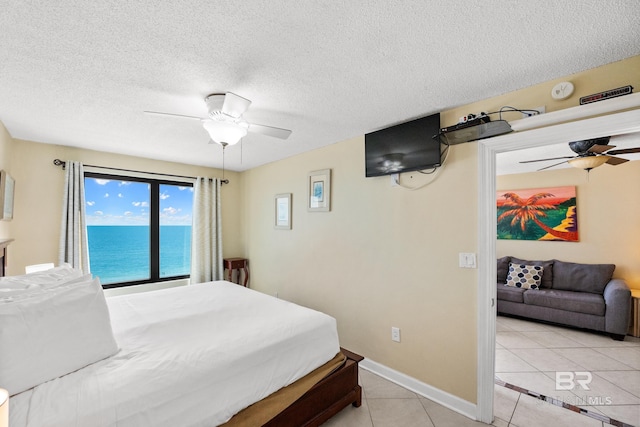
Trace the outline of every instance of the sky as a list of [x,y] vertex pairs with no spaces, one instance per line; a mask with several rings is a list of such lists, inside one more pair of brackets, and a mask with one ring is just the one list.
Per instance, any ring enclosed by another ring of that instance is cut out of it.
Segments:
[[[149,225],[150,199],[150,184],[132,181],[111,180],[94,178],[85,178],[86,217],[88,225]],[[193,188],[189,186],[160,185],[160,225],[192,225],[192,210]]]

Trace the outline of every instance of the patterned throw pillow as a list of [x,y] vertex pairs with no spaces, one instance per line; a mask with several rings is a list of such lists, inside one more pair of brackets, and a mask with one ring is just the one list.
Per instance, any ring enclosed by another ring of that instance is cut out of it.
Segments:
[[538,265],[532,265],[509,263],[509,271],[507,277],[506,286],[508,286],[526,289],[531,289],[535,290],[539,289],[543,272],[543,267]]

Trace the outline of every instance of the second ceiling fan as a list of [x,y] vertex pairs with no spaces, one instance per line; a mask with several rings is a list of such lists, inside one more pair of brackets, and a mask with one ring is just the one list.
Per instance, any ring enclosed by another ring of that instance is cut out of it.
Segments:
[[569,148],[577,154],[573,156],[565,156],[541,159],[522,161],[519,163],[529,163],[565,159],[561,162],[538,169],[540,171],[555,167],[568,162],[571,166],[589,171],[594,168],[602,165],[606,163],[615,166],[630,160],[618,157],[614,155],[640,153],[640,147],[624,149],[614,150],[615,146],[608,144],[610,140],[610,136],[598,138],[569,142]]

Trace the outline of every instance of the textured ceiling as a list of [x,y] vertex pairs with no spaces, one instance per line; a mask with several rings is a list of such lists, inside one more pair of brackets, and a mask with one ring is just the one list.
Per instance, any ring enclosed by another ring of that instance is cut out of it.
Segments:
[[291,129],[294,133],[286,142],[253,133],[244,138],[242,145],[227,148],[225,164],[228,169],[244,170],[401,122],[494,96],[640,54],[640,1],[630,0],[536,2],[529,0],[463,1],[284,1],[108,1],[91,2],[66,0],[51,2],[11,0],[0,3],[0,119],[15,138],[215,167],[222,167],[221,146],[208,144],[208,136],[197,121],[145,115],[143,111],[150,110],[197,116],[207,114],[203,98],[210,93],[230,91],[254,101],[244,117],[250,122]]

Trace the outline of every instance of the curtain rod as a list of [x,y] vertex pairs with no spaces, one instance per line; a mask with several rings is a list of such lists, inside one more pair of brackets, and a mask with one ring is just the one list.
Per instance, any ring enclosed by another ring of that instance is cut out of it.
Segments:
[[[110,167],[101,166],[85,164],[82,166],[104,169],[120,171],[125,172],[142,173],[147,174],[164,176],[171,177],[193,179],[197,179],[197,177],[189,176],[168,174],[164,173],[150,172],[125,169]],[[53,164],[57,166],[62,166],[63,170],[64,170],[66,166],[66,162],[59,159],[54,159]],[[220,180],[221,184],[229,184],[229,180],[227,179]]]

